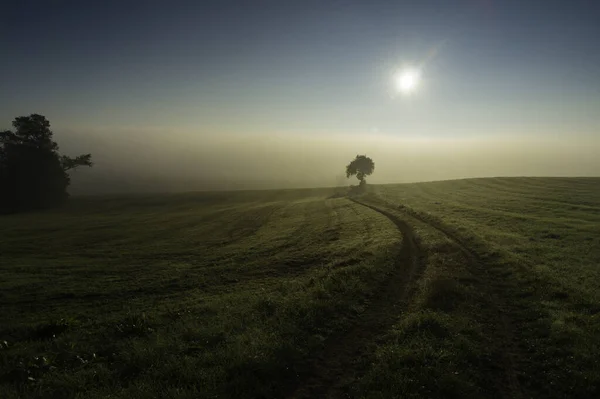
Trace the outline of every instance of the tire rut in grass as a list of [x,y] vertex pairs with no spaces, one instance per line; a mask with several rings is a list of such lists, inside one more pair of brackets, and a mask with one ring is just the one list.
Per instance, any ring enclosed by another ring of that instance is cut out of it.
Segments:
[[370,343],[374,342],[394,324],[405,306],[414,290],[414,282],[421,275],[424,264],[421,260],[421,252],[412,229],[402,220],[396,216],[382,209],[351,199],[354,202],[381,214],[386,217],[397,226],[403,237],[399,254],[394,260],[395,266],[393,271],[386,281],[385,286],[380,288],[372,299],[369,307],[353,325],[341,335],[336,335],[327,340],[324,350],[310,364],[310,370],[304,381],[300,382],[296,390],[288,397],[293,398],[334,398],[347,397],[346,390],[348,386],[356,377],[359,371],[357,368],[361,358],[366,355]]
[[506,301],[502,297],[502,288],[496,285],[489,269],[478,254],[467,246],[461,238],[440,224],[427,219],[411,209],[400,205],[397,209],[443,234],[458,247],[471,267],[472,271],[482,278],[485,286],[480,288],[488,291],[494,309],[490,309],[497,321],[498,328],[495,332],[497,350],[501,355],[502,367],[505,381],[501,384],[503,397],[510,398],[524,398],[518,377],[519,346],[514,335],[516,329],[507,309]]

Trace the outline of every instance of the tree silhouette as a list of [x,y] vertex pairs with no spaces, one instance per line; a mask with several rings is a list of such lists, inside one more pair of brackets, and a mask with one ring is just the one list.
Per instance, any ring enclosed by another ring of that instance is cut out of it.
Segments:
[[356,175],[356,176],[360,182],[360,187],[366,184],[365,177],[372,174],[374,170],[375,166],[373,160],[365,155],[357,155],[355,159],[350,162],[346,167],[346,175],[348,179],[351,176]]
[[57,206],[68,198],[67,188],[70,182],[67,171],[80,166],[92,167],[91,154],[80,155],[74,158],[58,154],[59,146],[54,140],[49,121],[43,116],[35,113],[28,116],[17,117],[13,122],[14,132],[9,130],[0,132],[0,198],[0,212],[13,212]]

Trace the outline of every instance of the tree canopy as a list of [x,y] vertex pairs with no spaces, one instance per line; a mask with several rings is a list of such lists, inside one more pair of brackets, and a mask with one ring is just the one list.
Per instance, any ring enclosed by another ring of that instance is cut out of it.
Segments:
[[366,176],[371,175],[374,171],[375,166],[373,160],[365,155],[357,155],[355,159],[350,162],[346,167],[346,175],[348,179],[351,176],[356,175],[359,181],[361,186],[366,184]]
[[80,155],[73,158],[58,154],[59,146],[53,139],[53,134],[50,128],[50,123],[44,116],[37,114],[18,117],[12,123],[14,131],[7,130],[0,132],[0,194],[0,212],[13,212],[51,207],[61,204],[68,198],[67,188],[70,183],[70,179],[67,172],[80,166],[92,167],[91,154]]

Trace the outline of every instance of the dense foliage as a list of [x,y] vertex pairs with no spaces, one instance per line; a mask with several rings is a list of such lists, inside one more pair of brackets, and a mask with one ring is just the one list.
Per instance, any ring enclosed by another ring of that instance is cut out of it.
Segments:
[[351,176],[356,175],[359,181],[361,186],[367,183],[366,182],[365,178],[373,173],[375,166],[373,160],[365,155],[357,155],[355,159],[346,166],[346,175],[348,179]]
[[9,130],[0,132],[0,185],[1,189],[0,204],[0,212],[7,213],[58,206],[68,198],[67,188],[70,182],[68,171],[79,166],[92,166],[90,153],[73,158],[59,154],[58,144],[53,139],[53,134],[50,128],[50,122],[43,116],[36,113],[29,116],[16,117],[13,122],[14,132]]

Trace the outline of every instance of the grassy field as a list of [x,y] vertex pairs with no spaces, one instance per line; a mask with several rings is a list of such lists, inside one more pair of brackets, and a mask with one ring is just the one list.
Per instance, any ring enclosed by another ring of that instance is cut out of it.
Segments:
[[267,398],[346,397],[385,398],[483,398],[592,398],[600,396],[600,179],[497,178],[368,187],[368,193],[350,196],[336,189],[324,189],[75,198],[62,210],[0,217],[0,397]]

